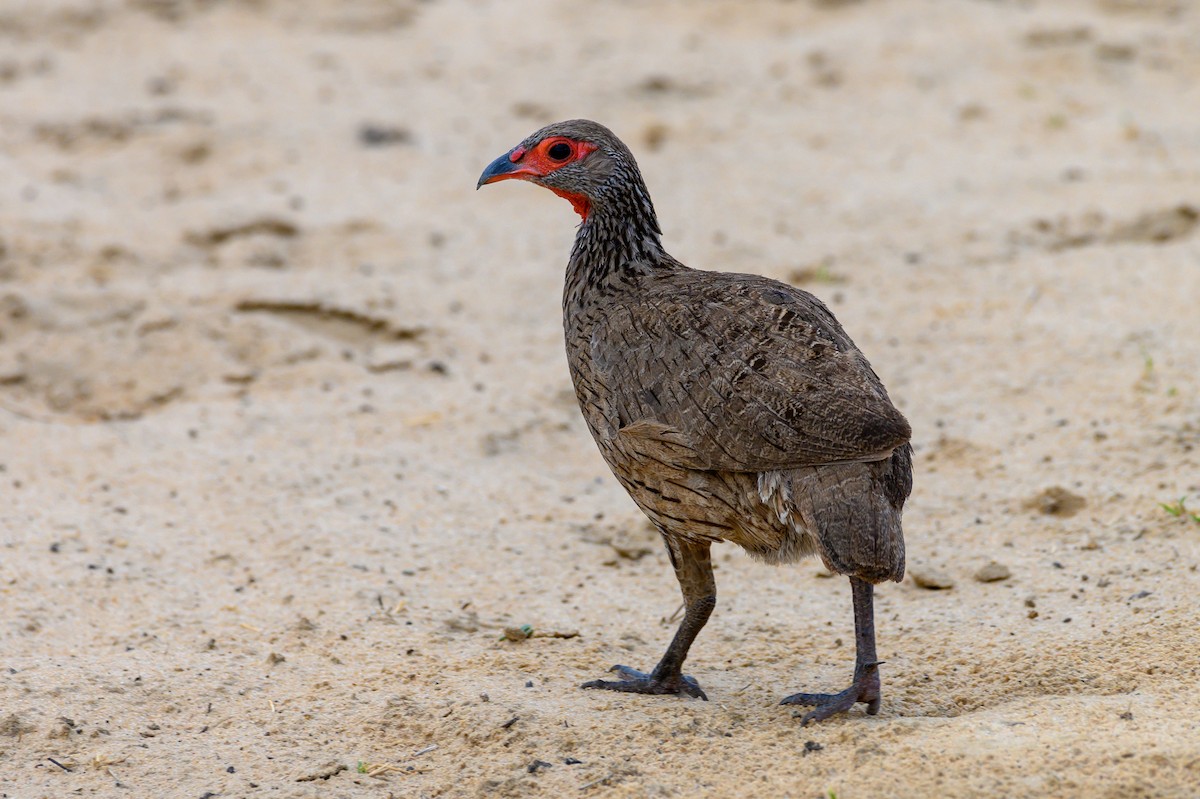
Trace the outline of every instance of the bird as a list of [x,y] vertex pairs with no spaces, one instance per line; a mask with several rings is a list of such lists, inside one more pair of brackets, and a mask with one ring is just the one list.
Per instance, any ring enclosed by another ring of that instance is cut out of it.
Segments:
[[869,716],[879,713],[881,693],[873,610],[874,585],[903,579],[905,562],[901,512],[912,488],[911,425],[891,401],[879,377],[825,304],[808,292],[764,276],[691,269],[665,252],[653,202],[631,150],[610,130],[597,122],[576,118],[545,126],[488,164],[475,188],[509,179],[529,181],[567,199],[581,218],[567,264],[562,305],[567,359],[575,393],[587,426],[610,470],[661,535],[684,598],[685,614],[661,660],[649,673],[619,664],[609,669],[621,678],[589,680],[581,688],[708,699],[696,679],[682,673],[690,648],[717,604],[710,546],[723,541],[737,544],[758,560],[778,565],[817,555],[829,571],[849,577],[856,633],[855,667],[850,687],[835,693],[793,693],[780,704],[812,707],[800,723],[820,721],[864,703]]

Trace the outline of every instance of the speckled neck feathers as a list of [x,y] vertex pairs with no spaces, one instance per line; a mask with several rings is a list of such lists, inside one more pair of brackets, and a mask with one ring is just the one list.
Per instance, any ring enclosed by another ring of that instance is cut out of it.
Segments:
[[607,151],[612,171],[605,182],[591,195],[591,210],[579,227],[568,264],[564,295],[564,309],[567,313],[603,299],[621,287],[661,270],[685,268],[663,251],[660,239],[661,233],[651,198],[632,155],[621,145]]

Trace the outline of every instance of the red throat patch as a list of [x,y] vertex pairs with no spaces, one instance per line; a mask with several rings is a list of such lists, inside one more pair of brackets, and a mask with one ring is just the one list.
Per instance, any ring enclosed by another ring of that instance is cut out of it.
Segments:
[[586,220],[590,211],[590,201],[585,195],[581,194],[568,192],[557,188],[549,187],[553,193],[568,200],[577,214],[584,220]]

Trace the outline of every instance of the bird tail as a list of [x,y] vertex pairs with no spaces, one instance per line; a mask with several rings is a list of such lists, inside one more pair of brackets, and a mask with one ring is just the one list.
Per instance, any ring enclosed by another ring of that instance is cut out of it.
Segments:
[[905,568],[905,550],[901,522],[903,505],[911,490],[912,480],[912,449],[906,444],[895,450],[888,459],[869,463],[848,463],[798,470],[792,473],[800,485],[794,485],[792,493],[799,505],[800,515],[816,539],[816,548],[825,565],[833,572],[857,577],[872,583],[903,580]]

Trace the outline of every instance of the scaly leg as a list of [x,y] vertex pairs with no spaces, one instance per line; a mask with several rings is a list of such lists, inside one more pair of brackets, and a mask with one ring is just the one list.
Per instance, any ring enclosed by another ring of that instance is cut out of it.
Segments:
[[625,678],[619,681],[595,680],[585,683],[580,687],[649,694],[682,694],[707,700],[707,696],[693,678],[682,674],[682,666],[692,643],[707,621],[716,603],[716,590],[710,555],[710,543],[697,544],[680,539],[671,539],[667,543],[672,563],[682,590],[686,608],[684,617],[673,639],[659,663],[649,675],[621,664],[610,669]]
[[876,654],[873,609],[873,584],[851,576],[856,635],[856,659],[854,679],[850,687],[836,694],[821,694],[799,693],[786,697],[780,704],[795,704],[816,706],[802,718],[802,725],[812,721],[820,721],[840,712],[847,711],[859,702],[867,704],[866,714],[874,715],[879,711],[881,693]]

